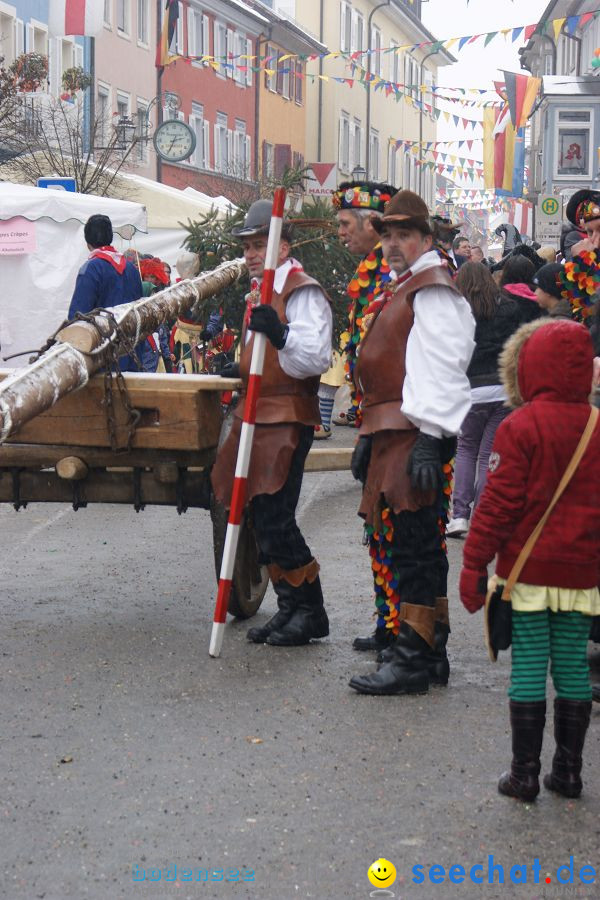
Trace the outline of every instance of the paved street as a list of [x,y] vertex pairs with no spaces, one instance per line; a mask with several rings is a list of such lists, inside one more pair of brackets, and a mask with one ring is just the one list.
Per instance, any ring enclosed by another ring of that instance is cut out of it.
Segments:
[[[509,659],[490,665],[483,646],[481,617],[468,617],[458,602],[456,584],[462,544],[451,544],[452,685],[411,699],[358,697],[347,685],[350,674],[368,669],[373,661],[351,650],[351,638],[370,629],[370,577],[356,509],[360,493],[347,472],[307,475],[299,512],[303,528],[321,563],[332,636],[318,645],[293,650],[251,645],[245,641],[246,622],[228,625],[221,659],[210,659],[207,652],[215,589],[209,516],[197,510],[179,518],[173,510],[96,507],[74,513],[69,508],[37,505],[17,514],[10,508],[0,510],[3,539],[1,619],[2,767],[0,790],[2,865],[0,896],[9,900],[106,900],[114,898],[368,898],[367,867],[380,856],[394,863],[399,877],[390,889],[397,898],[598,897],[598,885],[557,886],[556,869],[574,856],[575,874],[586,863],[600,872],[600,707],[595,707],[585,755],[585,792],[580,802],[561,800],[544,792],[534,806],[499,797],[495,782],[510,756],[505,690]],[[239,883],[183,882],[183,869],[239,871]],[[471,867],[482,862],[485,887],[448,882],[449,866]],[[504,867],[505,885],[488,886],[488,856]],[[515,864],[527,865],[527,885],[512,885],[508,870]],[[445,882],[432,884],[427,873],[433,864],[445,867]],[[262,622],[274,609],[274,598],[269,593],[257,618]],[[531,866],[538,857],[542,883],[534,886]],[[414,865],[424,866],[425,883],[414,884]],[[542,757],[547,768],[553,747],[548,739]],[[161,869],[161,883],[149,881],[152,870]]]

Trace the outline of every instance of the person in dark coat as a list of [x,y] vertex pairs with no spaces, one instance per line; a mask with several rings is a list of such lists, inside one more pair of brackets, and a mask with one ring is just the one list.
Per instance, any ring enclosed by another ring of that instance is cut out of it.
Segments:
[[533,279],[537,268],[530,259],[520,254],[515,254],[507,258],[501,270],[500,285],[503,296],[514,300],[518,305],[522,324],[538,318],[542,315],[533,287]]
[[110,308],[131,301],[139,299],[143,294],[141,277],[137,268],[112,246],[113,230],[110,218],[104,215],[91,215],[84,227],[84,236],[91,255],[79,270],[74,291],[68,311],[68,318],[72,319],[78,313],[88,313],[97,308]]
[[541,309],[550,317],[572,319],[572,311],[570,302],[563,294],[564,287],[559,279],[564,270],[564,265],[557,263],[549,263],[538,270],[533,279],[537,301]]

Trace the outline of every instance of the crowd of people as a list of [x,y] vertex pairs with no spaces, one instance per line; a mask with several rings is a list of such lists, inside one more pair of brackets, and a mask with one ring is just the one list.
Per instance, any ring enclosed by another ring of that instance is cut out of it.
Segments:
[[[513,758],[497,787],[502,794],[530,802],[539,792],[540,753],[546,717],[546,681],[549,661],[555,689],[554,726],[556,749],[546,788],[573,799],[581,793],[582,752],[593,698],[586,653],[591,624],[600,617],[600,480],[600,433],[590,395],[600,380],[600,339],[595,288],[600,279],[600,193],[579,190],[566,211],[578,239],[553,255],[519,243],[495,263],[460,233],[461,224],[431,214],[417,193],[374,182],[343,182],[333,194],[340,238],[359,261],[348,287],[348,328],[332,366],[332,314],[328,295],[293,256],[293,224],[283,221],[271,307],[259,304],[271,213],[270,201],[256,201],[232,236],[240,242],[250,276],[239,361],[230,363],[223,374],[241,377],[245,395],[255,332],[265,333],[267,346],[248,481],[248,500],[261,563],[268,567],[278,606],[273,618],[247,632],[250,642],[299,647],[330,633],[318,563],[295,520],[305,462],[315,434],[330,432],[333,395],[343,376],[350,386],[350,405],[336,421],[359,429],[350,469],[363,488],[358,513],[363,520],[373,585],[375,631],[354,640],[354,650],[377,653],[378,668],[349,680],[353,691],[373,695],[427,693],[431,685],[446,685],[450,677],[447,537],[466,537],[459,595],[469,613],[484,607],[491,561],[500,589],[510,591],[512,666],[509,694]],[[139,260],[137,267],[114,250],[108,228],[97,222],[85,226],[91,254],[78,279],[70,313],[127,301],[142,293],[142,277],[158,290],[164,283],[159,260]],[[241,429],[241,403],[230,434],[220,450],[211,476],[214,494],[226,507],[230,501]],[[204,340],[210,336],[210,321],[198,334]],[[178,322],[179,333],[196,324]],[[115,273],[123,279],[115,292]]]

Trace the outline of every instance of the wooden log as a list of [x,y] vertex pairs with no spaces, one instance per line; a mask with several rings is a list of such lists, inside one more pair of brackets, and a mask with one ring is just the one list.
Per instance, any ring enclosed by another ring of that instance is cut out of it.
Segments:
[[85,479],[89,472],[88,466],[83,460],[75,456],[69,456],[62,459],[57,462],[55,467],[57,475],[62,479],[70,481],[79,481]]
[[[0,384],[0,443],[6,440],[27,422],[54,405],[59,399],[88,383],[90,375],[102,368],[112,346],[122,356],[127,348],[118,342],[113,332],[112,322],[106,316],[96,315],[93,323],[80,322],[62,329],[60,339],[34,363],[15,371]],[[110,311],[126,338],[134,344],[157,329],[159,325],[186,313],[199,301],[213,295],[231,284],[247,270],[242,258],[221,264],[214,270],[191,280],[183,281],[150,297],[113,307]],[[76,347],[69,344],[71,333]],[[89,348],[82,352],[82,346]]]
[[[78,448],[78,454],[90,468],[105,468],[114,466],[117,462],[127,467],[152,468],[163,462],[174,462],[177,466],[201,468],[210,465],[214,462],[215,454],[214,447],[195,452],[149,449],[134,450],[116,454],[108,448]],[[59,460],[72,454],[72,447],[61,445],[45,445],[8,443],[0,446],[0,469],[13,467],[44,468],[54,467]]]
[[179,468],[174,462],[167,462],[165,463],[161,463],[154,468],[154,477],[159,483],[166,484],[175,484],[179,477]]

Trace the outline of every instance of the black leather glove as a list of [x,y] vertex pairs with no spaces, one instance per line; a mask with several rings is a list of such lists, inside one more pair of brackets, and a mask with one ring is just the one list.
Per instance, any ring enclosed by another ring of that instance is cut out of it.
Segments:
[[279,350],[283,348],[286,341],[289,328],[281,322],[277,313],[270,305],[260,305],[253,308],[248,325],[249,329],[258,332],[263,332],[275,348]]
[[238,363],[234,362],[227,362],[222,368],[220,374],[221,377],[230,378],[240,378],[240,368]]
[[443,474],[441,454],[442,450],[442,440],[420,432],[410,455],[407,470],[413,488],[422,492],[439,491],[443,482]]
[[351,470],[353,477],[364,485],[366,481],[371,454],[372,446],[372,435],[364,435],[359,437],[358,441],[354,449],[351,460]]

